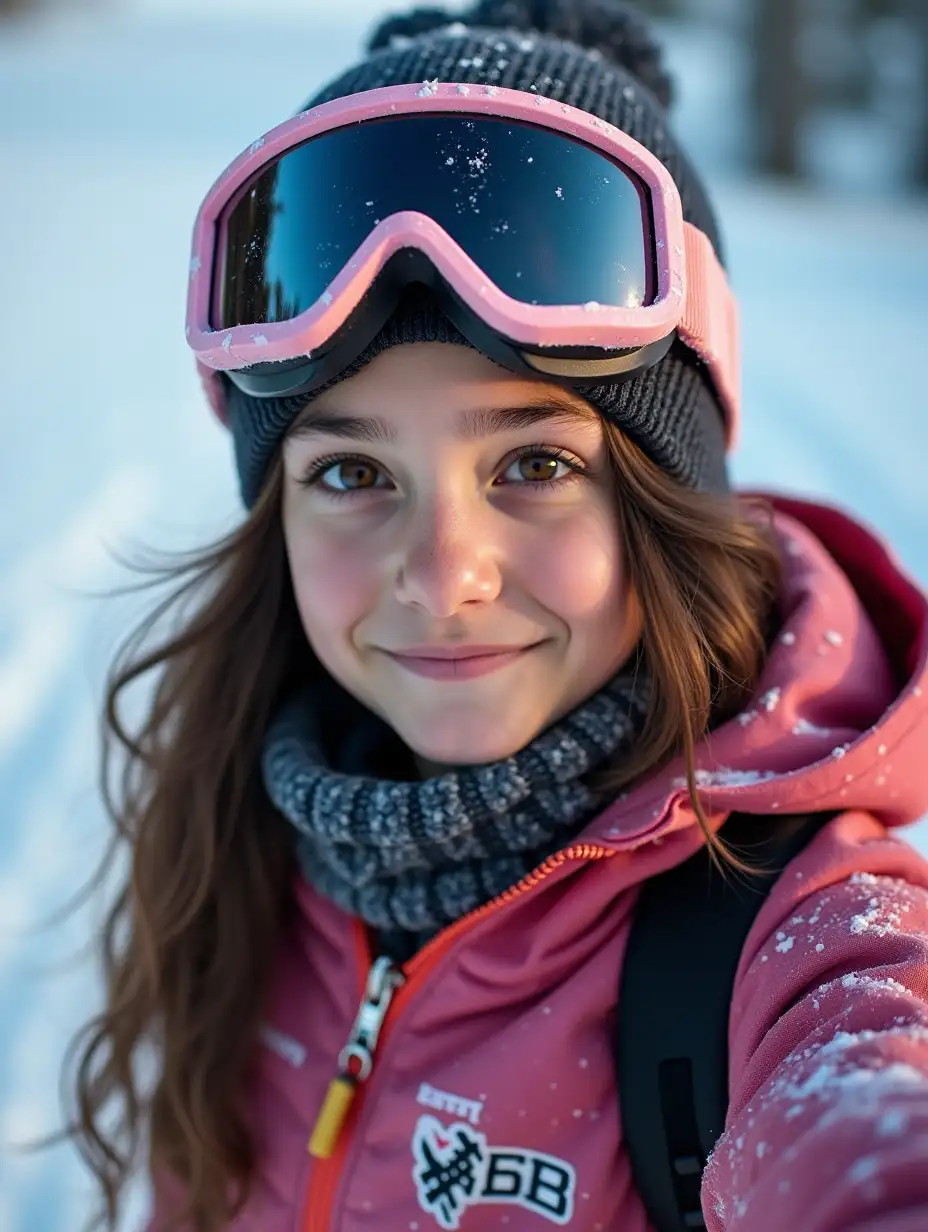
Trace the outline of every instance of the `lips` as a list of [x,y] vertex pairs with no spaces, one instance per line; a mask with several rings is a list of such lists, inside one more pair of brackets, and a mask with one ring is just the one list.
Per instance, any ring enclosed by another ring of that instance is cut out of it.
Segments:
[[406,670],[416,675],[436,680],[457,681],[469,680],[501,670],[521,659],[540,643],[534,645],[517,647],[495,646],[472,646],[454,648],[418,647],[413,651],[387,652],[390,658]]
[[517,653],[529,648],[523,645],[505,644],[469,644],[453,646],[415,646],[401,650],[388,652],[397,657],[444,660],[485,657],[497,654],[506,654]]

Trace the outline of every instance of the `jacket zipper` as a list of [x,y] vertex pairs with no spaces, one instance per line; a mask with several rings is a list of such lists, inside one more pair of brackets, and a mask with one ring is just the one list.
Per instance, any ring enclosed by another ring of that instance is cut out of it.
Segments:
[[384,1021],[396,990],[406,979],[389,958],[381,957],[374,962],[369,971],[364,994],[348,1042],[339,1055],[339,1074],[331,1082],[308,1146],[309,1153],[318,1159],[326,1160],[331,1157],[359,1086],[368,1080],[373,1066],[373,1058]]
[[616,850],[584,844],[568,848],[551,856],[516,885],[444,929],[400,970],[388,958],[379,958],[371,965],[359,1010],[349,1039],[339,1058],[339,1071],[330,1086],[306,1150],[316,1158],[305,1202],[302,1232],[329,1232],[332,1206],[351,1141],[353,1128],[364,1101],[364,1086],[373,1071],[376,1050],[390,1035],[405,1005],[459,936],[478,921],[534,889],[552,873],[569,861],[592,861],[612,857]]

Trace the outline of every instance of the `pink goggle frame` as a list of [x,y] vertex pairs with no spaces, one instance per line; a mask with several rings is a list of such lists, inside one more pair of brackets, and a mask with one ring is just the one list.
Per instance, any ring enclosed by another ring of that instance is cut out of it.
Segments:
[[[370,90],[320,105],[276,126],[237,157],[214,183],[199,210],[194,229],[187,308],[187,340],[195,355],[210,405],[223,423],[228,420],[220,372],[308,355],[325,343],[353,312],[388,260],[401,248],[420,248],[469,307],[501,336],[525,345],[602,347],[605,351],[646,345],[669,337],[674,331],[706,364],[724,409],[728,449],[736,444],[740,417],[740,353],[737,303],[708,237],[683,219],[680,196],[671,175],[657,158],[627,134],[580,109],[527,92],[489,86],[431,82]],[[210,318],[218,237],[226,209],[244,185],[285,152],[329,130],[389,115],[421,112],[487,114],[544,127],[577,138],[636,174],[651,193],[653,238],[657,254],[657,295],[649,305],[631,308],[611,305],[530,305],[505,295],[437,223],[423,214],[408,210],[391,215],[377,224],[317,302],[293,320],[212,330]]]

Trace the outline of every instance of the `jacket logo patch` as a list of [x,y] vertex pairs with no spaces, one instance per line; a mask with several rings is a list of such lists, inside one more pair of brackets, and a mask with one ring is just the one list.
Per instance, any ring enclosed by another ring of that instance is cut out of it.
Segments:
[[479,1205],[502,1204],[521,1207],[559,1226],[567,1225],[573,1214],[576,1178],[573,1166],[560,1159],[534,1151],[508,1147],[490,1147],[484,1134],[460,1121],[446,1126],[431,1114],[419,1117],[413,1136],[412,1147],[415,1164],[413,1171],[420,1206],[433,1217],[440,1228],[453,1232],[460,1227],[461,1218],[468,1208]]

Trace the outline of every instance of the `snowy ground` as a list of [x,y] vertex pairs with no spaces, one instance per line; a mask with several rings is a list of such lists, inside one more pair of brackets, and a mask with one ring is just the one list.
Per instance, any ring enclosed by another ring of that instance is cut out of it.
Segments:
[[[74,1232],[87,1211],[78,1164],[65,1149],[28,1159],[8,1146],[55,1124],[57,1067],[64,1041],[95,1001],[89,967],[71,968],[88,929],[85,916],[65,927],[51,919],[90,868],[105,831],[95,791],[95,705],[103,668],[136,605],[129,598],[103,603],[96,595],[126,580],[109,551],[130,551],[134,540],[175,547],[206,540],[239,516],[226,440],[204,410],[185,350],[182,321],[189,231],[200,196],[230,156],[304,100],[323,75],[352,56],[359,30],[376,7],[365,0],[340,5],[340,27],[301,23],[290,0],[274,20],[257,25],[242,3],[203,4],[194,22],[185,2],[133,0],[131,19],[6,28],[0,46],[0,287],[0,358],[3,372],[0,549],[0,782],[5,808],[0,834],[0,1228],[5,1232]],[[756,187],[717,172],[738,136],[726,118],[724,68],[696,44],[686,78],[691,143],[714,177],[745,321],[746,426],[734,472],[741,481],[813,492],[852,506],[891,538],[905,564],[928,583],[925,392],[919,367],[928,281],[928,205],[844,202]],[[928,827],[911,833],[928,852]]]

